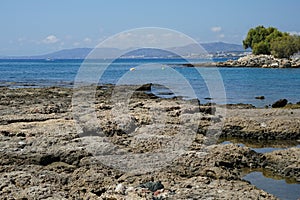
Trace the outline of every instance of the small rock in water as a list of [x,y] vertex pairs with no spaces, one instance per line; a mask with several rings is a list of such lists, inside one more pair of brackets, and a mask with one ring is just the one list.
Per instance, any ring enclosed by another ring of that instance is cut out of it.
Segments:
[[257,99],[262,100],[266,98],[263,96],[256,96],[255,99]]

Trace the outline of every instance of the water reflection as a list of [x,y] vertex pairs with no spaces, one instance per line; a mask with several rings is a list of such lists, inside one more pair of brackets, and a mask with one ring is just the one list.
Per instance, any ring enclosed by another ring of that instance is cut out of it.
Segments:
[[252,184],[265,191],[272,194],[277,197],[281,199],[290,200],[296,200],[300,198],[300,184],[293,178],[286,178],[276,175],[273,174],[270,170],[264,169],[245,169],[244,168],[243,173],[244,174],[243,179],[248,181]]
[[225,138],[220,138],[218,141],[219,144],[229,144],[233,143],[234,144],[239,144],[237,145],[248,147],[255,151],[259,153],[264,153],[271,152],[277,150],[282,150],[287,149],[292,147],[296,147],[300,148],[300,142],[295,140],[263,140],[265,141],[247,139],[235,138],[231,138],[227,137]]

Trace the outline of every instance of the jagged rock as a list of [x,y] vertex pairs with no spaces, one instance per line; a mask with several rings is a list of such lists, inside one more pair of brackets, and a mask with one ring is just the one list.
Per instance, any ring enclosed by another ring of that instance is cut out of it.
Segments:
[[281,99],[277,101],[272,104],[272,108],[280,108],[286,106],[288,102],[287,99]]
[[139,186],[139,187],[146,188],[153,192],[154,192],[156,191],[164,188],[164,185],[160,182],[162,181],[157,181],[159,182],[147,182],[140,185]]
[[229,60],[224,62],[220,62],[216,63],[217,66],[222,67],[253,67],[272,68],[291,68],[291,67],[295,68],[300,67],[300,63],[299,58],[283,59],[278,59],[271,55],[255,55],[251,54],[246,56],[242,57],[237,60]]
[[270,170],[275,174],[280,175],[283,177],[288,177],[292,178],[296,180],[300,179],[300,159],[299,161],[300,153],[300,148],[289,148],[291,149],[273,151],[275,152],[266,153],[266,167]]

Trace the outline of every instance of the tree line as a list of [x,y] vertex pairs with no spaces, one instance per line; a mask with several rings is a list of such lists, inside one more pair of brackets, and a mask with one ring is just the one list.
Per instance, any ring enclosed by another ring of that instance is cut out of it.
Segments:
[[261,54],[272,55],[277,58],[290,58],[294,54],[300,51],[300,36],[294,35],[284,32],[279,31],[277,28],[271,27],[266,28],[263,26],[259,26],[250,29],[243,43],[244,49],[251,48],[253,54],[257,55]]

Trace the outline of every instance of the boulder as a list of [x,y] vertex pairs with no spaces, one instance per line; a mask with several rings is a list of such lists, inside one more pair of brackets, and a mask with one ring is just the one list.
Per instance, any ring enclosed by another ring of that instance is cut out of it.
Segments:
[[272,108],[280,108],[286,106],[288,102],[287,99],[281,99],[277,101],[272,104]]
[[151,91],[151,89],[152,83],[147,83],[149,84],[145,84],[141,86],[136,90],[138,91]]
[[164,188],[164,185],[160,182],[162,181],[157,181],[159,182],[147,182],[140,185],[139,187],[144,188],[146,188],[151,191],[154,192],[156,191]]

